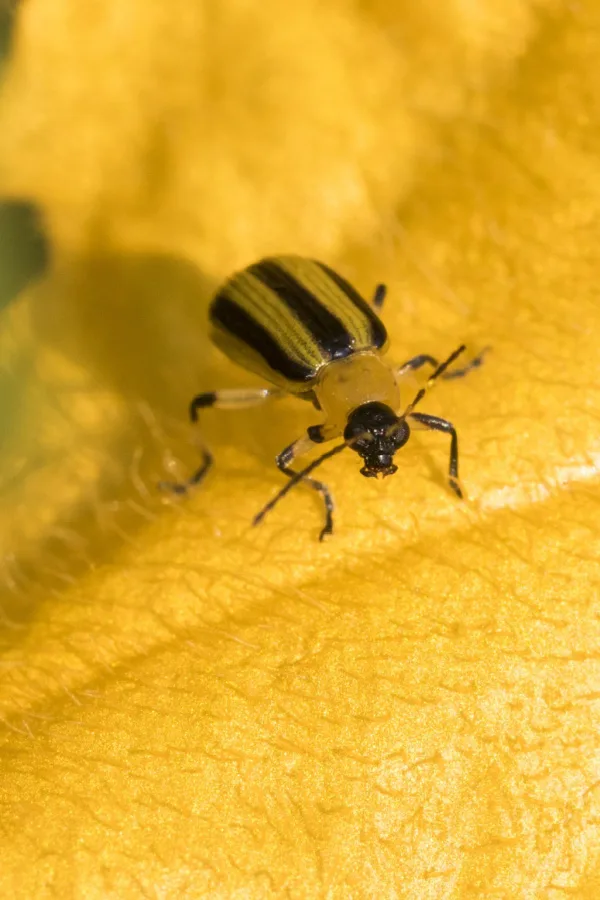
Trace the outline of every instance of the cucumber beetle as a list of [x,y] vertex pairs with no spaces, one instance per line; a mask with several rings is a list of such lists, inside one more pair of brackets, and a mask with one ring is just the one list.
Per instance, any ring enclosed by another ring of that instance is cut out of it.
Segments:
[[[264,388],[203,392],[192,399],[189,409],[191,422],[196,424],[200,408],[242,409],[290,394],[309,401],[323,414],[324,422],[309,427],[306,433],[283,450],[276,458],[277,467],[291,479],[254,518],[255,525],[298,483],[305,483],[321,495],[325,509],[325,521],[319,540],[333,532],[333,500],[326,484],[309,477],[313,470],[331,457],[349,447],[362,458],[361,474],[367,477],[385,477],[397,471],[393,456],[410,438],[411,429],[427,429],[447,433],[450,437],[449,485],[458,497],[463,497],[458,478],[458,445],[456,429],[448,420],[414,410],[437,379],[457,379],[482,363],[485,350],[462,368],[449,368],[466,349],[462,344],[441,365],[432,355],[419,354],[398,367],[383,359],[388,343],[387,332],[378,314],[385,300],[386,286],[379,284],[369,305],[348,282],[329,267],[311,259],[288,255],[266,258],[234,274],[220,287],[211,303],[209,313],[213,342],[234,362],[263,377],[272,386]],[[434,370],[412,401],[402,411],[398,381],[406,373],[428,365]],[[186,483],[163,485],[179,494],[203,480],[214,460],[210,452],[204,448],[201,466]],[[344,440],[299,471],[292,468],[293,462],[315,446],[339,437]]]

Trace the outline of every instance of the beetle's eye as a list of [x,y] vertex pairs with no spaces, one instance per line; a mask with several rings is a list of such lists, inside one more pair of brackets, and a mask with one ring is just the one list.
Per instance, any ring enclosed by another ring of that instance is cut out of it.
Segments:
[[374,439],[373,435],[359,431],[352,443],[352,449],[359,453],[363,453],[369,449],[373,443]]
[[352,442],[353,449],[366,446],[371,442],[373,438],[371,434],[367,432],[362,424],[357,422],[355,423],[350,422],[346,427],[344,431],[344,437],[345,441]]
[[390,435],[390,439],[395,450],[396,449],[400,449],[407,441],[410,435],[410,429],[406,421],[402,420]]

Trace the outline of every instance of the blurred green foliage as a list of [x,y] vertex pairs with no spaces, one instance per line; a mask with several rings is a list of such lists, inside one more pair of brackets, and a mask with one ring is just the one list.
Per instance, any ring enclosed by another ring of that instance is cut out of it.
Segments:
[[15,10],[16,4],[7,0],[0,0],[0,66],[2,66],[9,52],[16,13]]
[[0,309],[7,305],[31,281],[43,273],[48,263],[48,245],[41,226],[39,214],[35,206],[29,202],[7,201],[0,201]]
[[[0,199],[0,310],[14,299],[29,282],[43,273],[48,263],[48,245],[44,235],[38,211],[33,203],[22,201],[4,200]],[[0,79],[9,60],[12,36],[16,22],[17,4],[0,1]]]

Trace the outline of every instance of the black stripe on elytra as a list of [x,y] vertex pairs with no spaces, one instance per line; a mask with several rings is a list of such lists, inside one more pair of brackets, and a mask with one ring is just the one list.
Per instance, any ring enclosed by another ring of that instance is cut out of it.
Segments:
[[353,338],[340,320],[315,296],[275,261],[267,259],[248,267],[247,272],[259,279],[263,285],[275,293],[280,301],[285,305],[310,333],[321,349],[325,356],[334,359],[345,357],[353,352]]
[[381,348],[386,342],[388,337],[387,332],[383,323],[371,306],[364,300],[354,287],[334,270],[317,260],[313,261],[318,265],[365,317],[369,321],[371,328],[372,345],[376,348]]
[[305,365],[289,357],[273,336],[258,322],[228,296],[226,290],[216,295],[211,305],[210,312],[210,318],[212,322],[241,341],[260,355],[271,369],[277,372],[290,381],[299,382],[307,381],[314,377],[315,371],[312,367]]

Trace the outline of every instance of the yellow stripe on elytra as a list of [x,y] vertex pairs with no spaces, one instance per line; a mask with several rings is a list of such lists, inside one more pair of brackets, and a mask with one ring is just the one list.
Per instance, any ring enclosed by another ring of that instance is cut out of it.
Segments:
[[299,283],[322,303],[324,307],[337,317],[354,340],[355,349],[363,349],[372,346],[372,337],[371,324],[369,320],[338,285],[334,282],[318,264],[310,260],[294,257],[280,257],[277,261],[282,268],[296,279]]
[[307,328],[295,317],[293,313],[275,292],[269,288],[256,276],[247,272],[243,272],[227,285],[226,294],[260,325],[273,336],[289,358],[301,364],[313,366],[316,370],[327,361],[320,347]]

